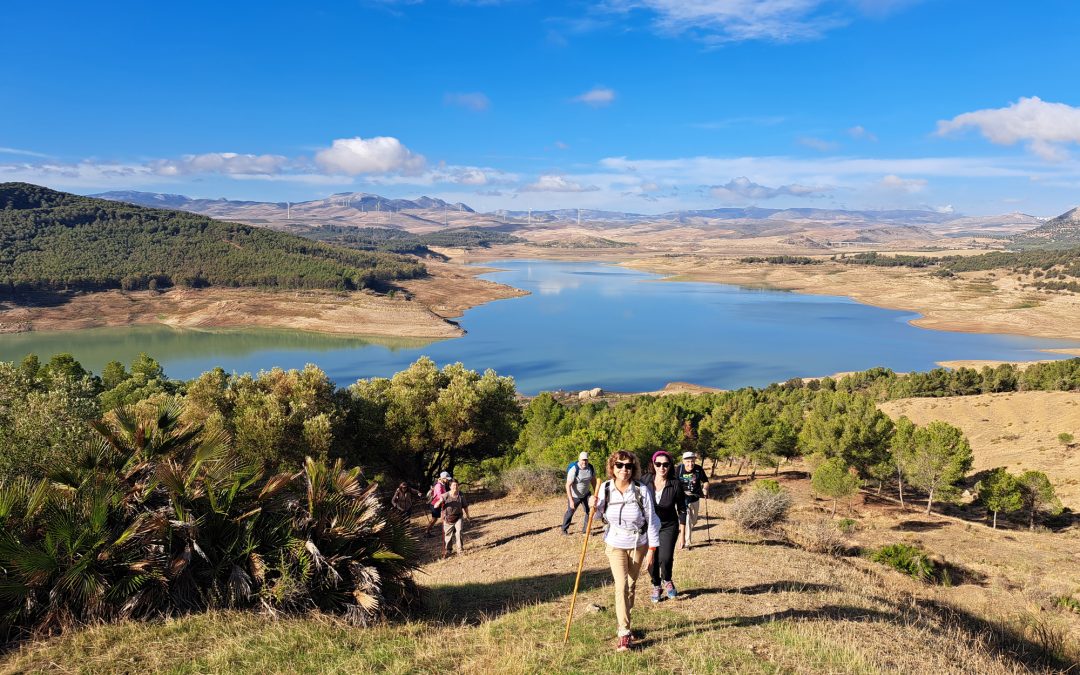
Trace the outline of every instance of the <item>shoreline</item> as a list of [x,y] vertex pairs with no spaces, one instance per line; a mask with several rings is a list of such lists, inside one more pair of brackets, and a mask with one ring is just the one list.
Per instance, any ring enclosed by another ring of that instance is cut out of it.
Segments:
[[355,337],[449,339],[466,334],[455,320],[468,309],[495,300],[522,296],[527,292],[477,277],[492,270],[436,262],[428,278],[403,281],[398,285],[409,296],[321,290],[292,290],[237,288],[171,289],[163,292],[114,290],[73,294],[60,302],[29,304],[0,303],[0,335],[146,325],[162,325],[185,329],[224,330],[266,328]]

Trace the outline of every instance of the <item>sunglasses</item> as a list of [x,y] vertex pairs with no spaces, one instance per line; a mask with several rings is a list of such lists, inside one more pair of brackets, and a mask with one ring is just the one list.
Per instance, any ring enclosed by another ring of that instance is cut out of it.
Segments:
[[634,466],[632,462],[620,462],[616,461],[613,465],[615,469],[630,469]]
[[653,462],[654,466],[660,468],[668,468],[672,465],[671,464],[670,462]]

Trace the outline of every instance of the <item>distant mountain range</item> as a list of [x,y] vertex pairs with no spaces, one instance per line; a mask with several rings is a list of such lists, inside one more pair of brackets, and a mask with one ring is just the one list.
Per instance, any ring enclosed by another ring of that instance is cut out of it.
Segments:
[[309,207],[326,206],[345,206],[367,211],[391,211],[441,209],[445,208],[473,213],[473,209],[462,203],[451,204],[440,199],[422,196],[414,200],[385,198],[375,194],[356,192],[335,194],[323,199],[292,203],[286,202],[265,202],[230,200],[224,198],[214,199],[194,199],[180,194],[156,193],[133,191],[112,191],[91,195],[91,197],[131,203],[144,206],[193,211],[204,209],[239,208],[258,206],[272,206],[282,209],[293,209],[302,210]]
[[194,212],[219,219],[289,230],[320,225],[391,227],[421,234],[462,227],[496,228],[501,231],[521,233],[574,227],[579,223],[587,230],[633,230],[641,232],[660,232],[673,228],[690,228],[709,238],[790,237],[792,243],[805,240],[805,246],[828,246],[837,242],[934,244],[945,239],[990,237],[1010,240],[1018,246],[1053,248],[1080,244],[1080,208],[1048,221],[1021,212],[989,216],[966,216],[929,210],[854,210],[811,208],[774,209],[755,207],[676,211],[652,215],[629,212],[586,209],[508,210],[480,213],[464,203],[450,203],[438,198],[393,199],[365,192],[338,193],[322,199],[292,203],[190,198],[184,195],[133,191],[113,191],[92,196],[115,201]]

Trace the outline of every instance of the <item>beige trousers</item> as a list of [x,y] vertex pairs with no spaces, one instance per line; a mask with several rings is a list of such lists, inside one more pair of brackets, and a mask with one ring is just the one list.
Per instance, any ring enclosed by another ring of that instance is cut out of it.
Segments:
[[443,525],[444,547],[443,551],[445,556],[451,548],[451,543],[454,542],[453,550],[459,554],[463,552],[462,543],[462,534],[463,518],[459,518],[455,523],[449,524],[444,521]]
[[606,551],[613,577],[615,589],[615,603],[619,637],[630,633],[631,612],[633,608],[637,581],[643,561],[649,548],[645,545],[640,546],[635,549],[621,549],[606,545]]
[[684,516],[683,521],[680,525],[683,529],[684,542],[688,545],[692,544],[692,531],[698,520],[699,516],[699,511],[701,500],[686,503],[687,511],[687,516]]

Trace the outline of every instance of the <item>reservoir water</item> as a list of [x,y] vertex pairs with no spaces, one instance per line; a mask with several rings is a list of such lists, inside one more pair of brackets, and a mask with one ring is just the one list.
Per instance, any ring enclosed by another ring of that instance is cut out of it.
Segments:
[[459,322],[469,333],[461,338],[439,341],[352,338],[273,330],[199,331],[149,326],[0,335],[0,360],[19,360],[31,350],[45,360],[54,353],[68,352],[96,373],[111,359],[127,363],[144,351],[160,361],[170,377],[188,379],[217,365],[234,372],[253,372],[274,367],[295,368],[314,362],[342,386],[370,376],[389,376],[425,353],[441,365],[459,360],[470,368],[514,376],[521,392],[599,387],[615,391],[652,391],[678,380],[719,387],[762,386],[796,376],[810,376],[885,366],[900,372],[934,368],[937,361],[959,359],[1029,360],[1053,357],[1040,349],[1078,347],[1075,341],[924,330],[907,323],[918,315],[862,305],[843,297],[805,295],[698,282],[661,282],[658,275],[597,263],[516,260],[487,264],[501,269],[484,277],[526,290],[530,295],[486,304],[467,311]]

